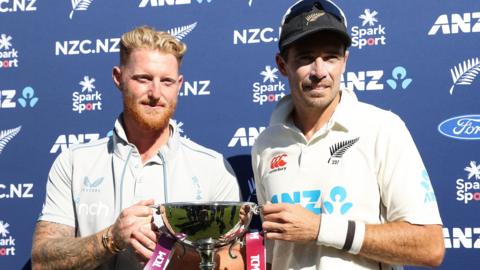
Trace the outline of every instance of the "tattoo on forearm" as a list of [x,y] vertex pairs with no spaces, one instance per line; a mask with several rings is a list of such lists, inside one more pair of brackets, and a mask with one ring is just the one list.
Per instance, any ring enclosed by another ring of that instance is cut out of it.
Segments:
[[87,237],[77,238],[75,236],[74,228],[68,226],[47,222],[40,221],[37,225],[32,248],[32,255],[33,269],[45,269],[49,270],[58,269],[94,269],[108,260],[111,256],[103,247],[95,234]]

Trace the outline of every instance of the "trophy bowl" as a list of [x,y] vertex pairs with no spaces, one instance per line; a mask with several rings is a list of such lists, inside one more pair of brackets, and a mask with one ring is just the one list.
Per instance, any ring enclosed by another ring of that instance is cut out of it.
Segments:
[[[258,207],[255,203],[245,202],[179,202],[175,203],[167,203],[160,205],[159,210],[162,219],[167,232],[184,246],[193,248],[199,253],[201,260],[200,265],[200,269],[214,269],[215,265],[214,260],[216,250],[221,247],[228,245],[231,247],[244,236],[247,231],[253,215],[258,213]],[[230,257],[234,258],[229,251]]]

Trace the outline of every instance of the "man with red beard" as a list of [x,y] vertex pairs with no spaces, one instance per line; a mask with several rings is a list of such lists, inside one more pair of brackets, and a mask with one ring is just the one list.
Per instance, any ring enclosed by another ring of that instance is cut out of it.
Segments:
[[[32,269],[141,269],[152,254],[157,242],[156,228],[163,225],[160,219],[154,219],[152,205],[166,202],[203,201],[239,201],[240,192],[232,169],[220,154],[181,137],[178,129],[171,117],[175,110],[178,94],[184,78],[179,72],[180,64],[186,49],[185,45],[167,33],[157,31],[149,27],[140,27],[122,35],[120,50],[120,65],[113,68],[113,81],[122,94],[124,109],[115,124],[113,135],[95,142],[73,146],[61,153],[52,166],[48,178],[46,200],[37,224],[32,247]],[[182,261],[175,255],[170,269],[198,269],[198,255],[189,252]],[[234,269],[236,263],[243,270],[242,259],[231,261],[226,251],[220,254],[219,266],[223,269]]]

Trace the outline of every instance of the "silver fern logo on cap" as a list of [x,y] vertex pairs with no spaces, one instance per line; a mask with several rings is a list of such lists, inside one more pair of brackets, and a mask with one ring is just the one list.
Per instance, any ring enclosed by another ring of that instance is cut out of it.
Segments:
[[326,14],[324,13],[326,12],[321,11],[323,12],[315,12],[310,14],[305,17],[307,27],[310,24],[308,23],[315,22],[320,17]]
[[450,89],[450,93],[452,96],[455,85],[471,85],[476,77],[480,72],[480,61],[478,57],[467,60],[455,67],[450,70],[451,72],[453,83],[452,87]]

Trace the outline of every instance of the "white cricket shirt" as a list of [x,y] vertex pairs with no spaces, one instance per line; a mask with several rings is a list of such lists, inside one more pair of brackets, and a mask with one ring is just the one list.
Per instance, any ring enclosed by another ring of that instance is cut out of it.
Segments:
[[[341,216],[349,220],[355,220],[370,224],[378,224],[401,220],[416,224],[438,224],[442,223],[428,175],[411,135],[398,115],[358,101],[354,93],[344,90],[341,95],[341,100],[329,122],[308,141],[299,129],[293,123],[290,116],[293,109],[293,104],[289,95],[280,101],[272,115],[269,127],[259,135],[252,150],[252,161],[258,200],[261,205],[266,202],[299,204],[316,214]],[[275,270],[288,269],[403,269],[372,261],[345,251],[312,243],[306,244],[295,244],[283,241],[272,241],[267,244],[267,259]]]
[[[113,136],[90,143],[72,146],[57,157],[50,171],[47,184],[46,200],[39,220],[54,222],[74,227],[78,237],[91,235],[113,224],[122,210],[143,199],[154,198],[157,204],[165,202],[164,187],[167,187],[168,202],[211,201],[240,201],[240,191],[232,169],[222,155],[181,137],[174,122],[170,122],[171,133],[168,143],[159,150],[158,154],[143,165],[137,148],[128,141],[120,120],[117,119]],[[127,250],[117,255],[100,269],[115,269],[119,270],[142,269],[136,262],[136,257]]]

